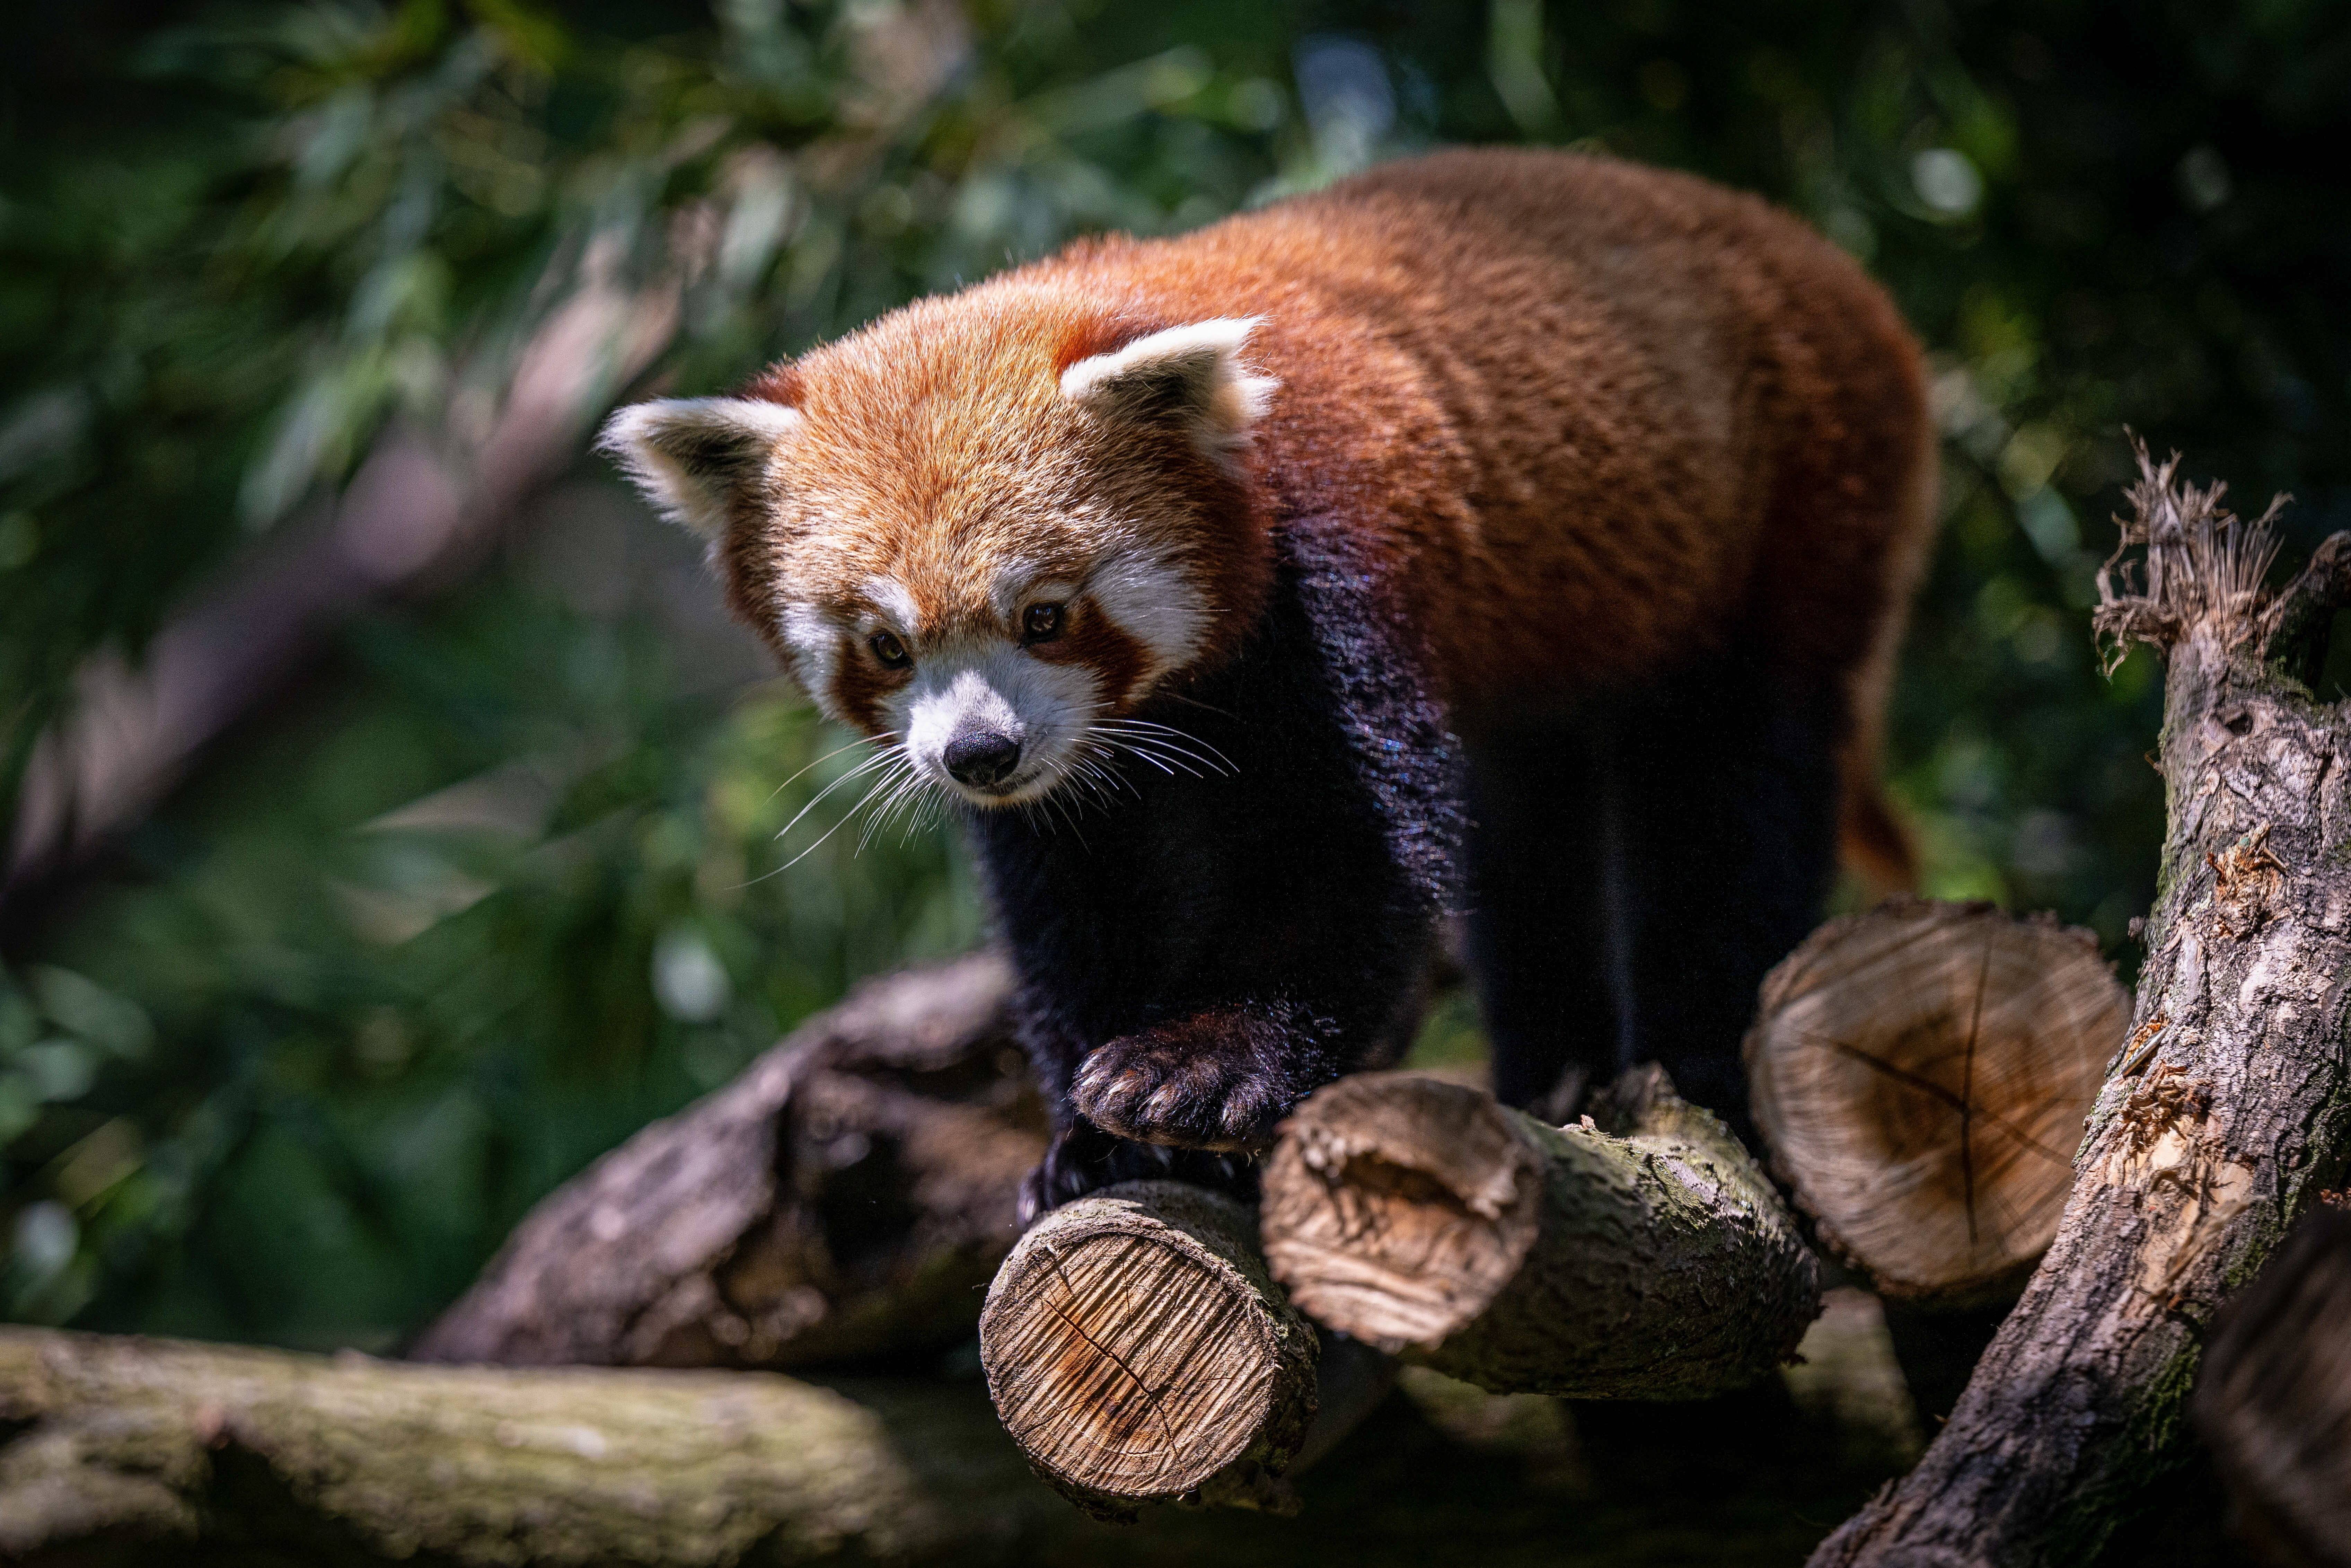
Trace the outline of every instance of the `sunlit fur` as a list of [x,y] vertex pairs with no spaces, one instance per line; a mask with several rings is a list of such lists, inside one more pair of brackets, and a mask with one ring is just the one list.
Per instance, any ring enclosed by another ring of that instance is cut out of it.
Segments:
[[759,482],[759,475],[785,438],[796,433],[800,422],[797,411],[769,400],[751,398],[707,398],[666,401],[622,409],[606,424],[599,448],[614,457],[668,519],[713,539],[727,530],[738,496]]
[[[1075,353],[1087,311],[1063,290],[1013,288],[917,305],[791,367],[792,429],[759,434],[755,458],[732,466],[742,486],[737,524],[718,547],[734,580],[736,602],[831,716],[872,733],[895,735],[927,777],[982,808],[1032,802],[1082,777],[1080,761],[1106,748],[1100,728],[1129,713],[1164,679],[1212,655],[1261,589],[1268,550],[1237,464],[1272,385],[1240,363],[1251,321],[1196,322],[1095,354]],[[711,442],[709,427],[742,400],[701,400],[623,413],[606,439],[672,515],[701,517],[701,486],[673,472],[665,453]],[[990,723],[1021,742],[1020,771],[1001,787],[968,789],[949,777],[938,757],[948,737],[974,723]],[[1020,618],[1038,603],[1058,606],[1065,623],[1052,642],[1024,647]],[[893,671],[872,652],[876,633],[894,635],[913,662]]]
[[[1760,634],[1782,661],[1850,671],[1855,688],[1845,776],[1850,845],[1899,873],[1874,789],[1876,727],[1906,593],[1923,553],[1931,471],[1915,350],[1886,299],[1833,247],[1761,203],[1686,179],[1594,159],[1474,152],[1410,162],[1170,241],[1095,241],[955,295],[919,301],[754,383],[746,395],[791,406],[803,421],[746,493],[722,550],[738,612],[770,639],[829,714],[873,731],[890,724],[892,678],[862,658],[854,630],[880,614],[866,586],[893,578],[913,601],[916,654],[1010,638],[998,602],[1019,574],[1081,583],[1117,655],[1095,668],[1102,713],[1129,710],[1156,679],[1230,649],[1262,601],[1274,497],[1348,489],[1378,498],[1361,521],[1382,550],[1414,561],[1405,581],[1451,699],[1468,719],[1650,667],[1687,648]],[[1251,323],[1208,444],[1239,446],[1248,481],[1237,490],[1202,444],[1095,415],[1069,392],[1070,371],[1164,333],[1238,337]]]
[[[954,295],[920,301],[756,380],[735,399],[626,412],[607,439],[664,508],[705,528],[734,604],[829,713],[879,740],[883,803],[946,789],[977,809],[975,834],[1036,1007],[1062,1020],[1029,1029],[1061,1113],[1156,1143],[1246,1149],[1311,1080],[1358,1060],[1409,985],[1387,926],[1457,898],[1461,823],[1510,821],[1592,839],[1588,864],[1641,875],[1708,840],[1795,889],[1708,978],[1703,1071],[1735,1095],[1736,1011],[1825,873],[1812,820],[1839,813],[1855,862],[1898,880],[1907,853],[1875,786],[1878,721],[1908,594],[1932,528],[1933,444],[1917,350],[1887,298],[1836,247],[1765,204],[1686,177],[1551,152],[1456,152],[1399,164],[1170,240],[1093,240]],[[1116,817],[1089,841],[1134,848],[1135,875],[1202,877],[1188,904],[1077,889],[1090,871],[1019,824],[1092,804]],[[1299,940],[1282,997],[1222,1001],[1199,935],[1125,930],[1143,907],[1221,925],[1220,964]],[[1474,829],[1486,905],[1554,923],[1510,876],[1587,876],[1562,837],[1550,862]],[[949,738],[985,730],[1019,741],[1019,769],[991,787],[957,784],[941,758]],[[1689,925],[1705,864],[1656,873],[1625,920]],[[1253,839],[1278,803],[1290,841],[1344,818],[1311,864],[1280,865],[1284,837]],[[1749,829],[1732,783],[1750,768],[1790,824]],[[1076,1011],[1069,965],[1113,963],[1123,977]],[[1281,900],[1329,894],[1328,930],[1301,936]],[[1057,635],[1028,640],[1023,617],[1040,602],[1061,607]],[[1642,998],[1604,996],[1634,1043]],[[1562,999],[1547,995],[1523,1011],[1556,1035]],[[1073,948],[1090,920],[1127,946]],[[1206,841],[1142,852],[1177,824]],[[1224,782],[1177,788],[1176,762]],[[1597,704],[1618,739],[1594,752]],[[1458,794],[1465,742],[1478,800]],[[1393,856],[1400,883],[1360,859]]]

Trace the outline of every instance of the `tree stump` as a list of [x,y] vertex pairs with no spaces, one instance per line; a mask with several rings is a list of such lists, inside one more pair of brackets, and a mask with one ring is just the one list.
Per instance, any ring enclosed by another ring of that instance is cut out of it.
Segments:
[[2274,547],[2265,521],[2244,527],[2218,507],[2219,491],[2179,487],[2143,453],[2124,543],[2148,546],[2144,592],[2103,573],[2100,630],[2160,647],[2168,663],[2160,758],[2170,819],[2131,1037],[2094,1107],[2056,1239],[1936,1439],[1911,1474],[1876,1497],[1816,1552],[1813,1568],[2059,1568],[2093,1561],[2122,1520],[2189,1460],[2184,1406],[2207,1329],[2232,1285],[2255,1275],[2292,1221],[2343,1180],[2351,1160],[2351,1077],[2343,1071],[2346,973],[2351,973],[2351,872],[2340,852],[2351,811],[2351,714],[2309,695],[2333,612],[2351,602],[2351,535],[2335,535],[2280,599],[2269,601],[2261,585]]
[[2219,1319],[2192,1404],[2193,1419],[2231,1492],[2240,1531],[2282,1568],[2351,1568],[2351,1212],[2329,1207],[2310,1213],[2255,1283],[2224,1310]]
[[983,954],[877,977],[801,1026],[728,1086],[642,1132],[535,1207],[471,1289],[410,1350],[413,1359],[448,1362],[786,1368],[942,1350],[972,1333],[979,1292],[1015,1239],[1018,1185],[1045,1149],[1045,1115],[1007,1021],[1009,974],[999,956]]
[[1039,1475],[1096,1518],[1131,1520],[1143,1503],[1174,1500],[1287,1510],[1295,1505],[1280,1477],[1295,1458],[1315,1411],[1315,1335],[1268,1277],[1258,1255],[1256,1218],[1233,1198],[1175,1182],[1125,1183],[1051,1211],[1027,1231],[998,1273],[980,1317],[981,1356],[998,1416]]
[[2087,932],[2008,915],[1991,905],[1899,899],[1822,926],[1769,975],[1744,1048],[1755,1120],[1770,1146],[1775,1170],[1815,1222],[1820,1240],[1890,1300],[1964,1306],[2012,1297],[2053,1238],[2072,1181],[2071,1158],[2103,1076],[2127,1032],[2130,1001]]
[[1475,1089],[1412,1073],[1357,1074],[1319,1091],[1287,1123],[1262,1178],[1267,1260],[1301,1312],[1369,1343],[1489,1390],[1600,1397],[1687,1398],[1724,1391],[1762,1376],[1787,1359],[1821,1306],[1816,1264],[1761,1172],[1713,1116],[1681,1101],[1654,1066],[1624,1076],[1581,1124],[1553,1129]]

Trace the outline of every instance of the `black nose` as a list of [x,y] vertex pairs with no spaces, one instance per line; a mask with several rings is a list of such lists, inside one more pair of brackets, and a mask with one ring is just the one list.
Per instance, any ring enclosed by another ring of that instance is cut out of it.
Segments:
[[944,747],[943,761],[951,777],[970,787],[986,787],[998,782],[1013,772],[1020,755],[1020,742],[998,731],[982,730],[959,735]]

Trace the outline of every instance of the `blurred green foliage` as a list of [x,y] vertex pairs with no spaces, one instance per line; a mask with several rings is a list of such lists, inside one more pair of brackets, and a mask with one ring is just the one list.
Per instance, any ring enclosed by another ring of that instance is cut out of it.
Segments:
[[[1930,892],[1991,897],[2091,923],[2127,968],[2125,923],[2146,906],[2162,822],[2151,746],[2160,685],[2146,654],[2099,678],[2085,614],[2132,425],[2256,499],[2292,487],[2298,542],[2351,522],[2351,328],[2338,299],[2351,264],[2339,152],[2351,99],[2351,28],[2339,7],[2277,0],[2236,8],[1962,0],[1721,7],[1661,0],[1582,5],[934,0],[331,4],[51,7],[23,17],[0,76],[0,781],[12,780],[91,652],[136,651],[189,585],[329,497],[390,423],[456,444],[495,417],[521,344],[589,280],[676,286],[681,306],[656,384],[693,392],[1082,231],[1179,229],[1426,144],[1518,140],[1582,144],[1705,172],[1794,205],[1886,277],[1932,350],[1948,456],[1947,521],[1897,697],[1890,774],[1923,837]],[[579,571],[660,576],[636,545],[548,570],[571,545],[559,513],[459,591],[354,627],[314,679],[232,741],[102,872],[14,933],[0,977],[0,1309],[15,1316],[305,1343],[388,1344],[457,1291],[528,1203],[639,1124],[713,1084],[856,975],[973,939],[976,901],[942,831],[849,825],[797,862],[861,787],[850,779],[780,841],[777,831],[858,761],[772,684],[740,685],[741,647],[684,633],[659,594],[577,592]]]

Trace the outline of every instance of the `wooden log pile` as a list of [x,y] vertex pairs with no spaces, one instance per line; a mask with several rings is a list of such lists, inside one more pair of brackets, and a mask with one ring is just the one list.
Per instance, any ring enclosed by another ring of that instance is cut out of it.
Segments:
[[1226,1198],[1169,1183],[1134,1183],[1071,1204],[1035,1226],[1000,1270],[981,1321],[981,1353],[999,1415],[1040,1476],[1098,1518],[1126,1518],[1156,1500],[1287,1508],[1284,1481],[1322,1406],[1312,1322],[1344,1337],[1351,1378],[1361,1379],[1361,1345],[1417,1362],[1495,1392],[1653,1398],[1695,1397],[1744,1385],[1785,1362],[1821,1306],[1816,1265],[1766,1179],[1713,1116],[1679,1100],[1658,1069],[1630,1072],[1575,1126],[1555,1130],[1477,1090],[1410,1072],[1361,1074],[1318,1092],[1286,1127],[1266,1170],[1261,1218]]

